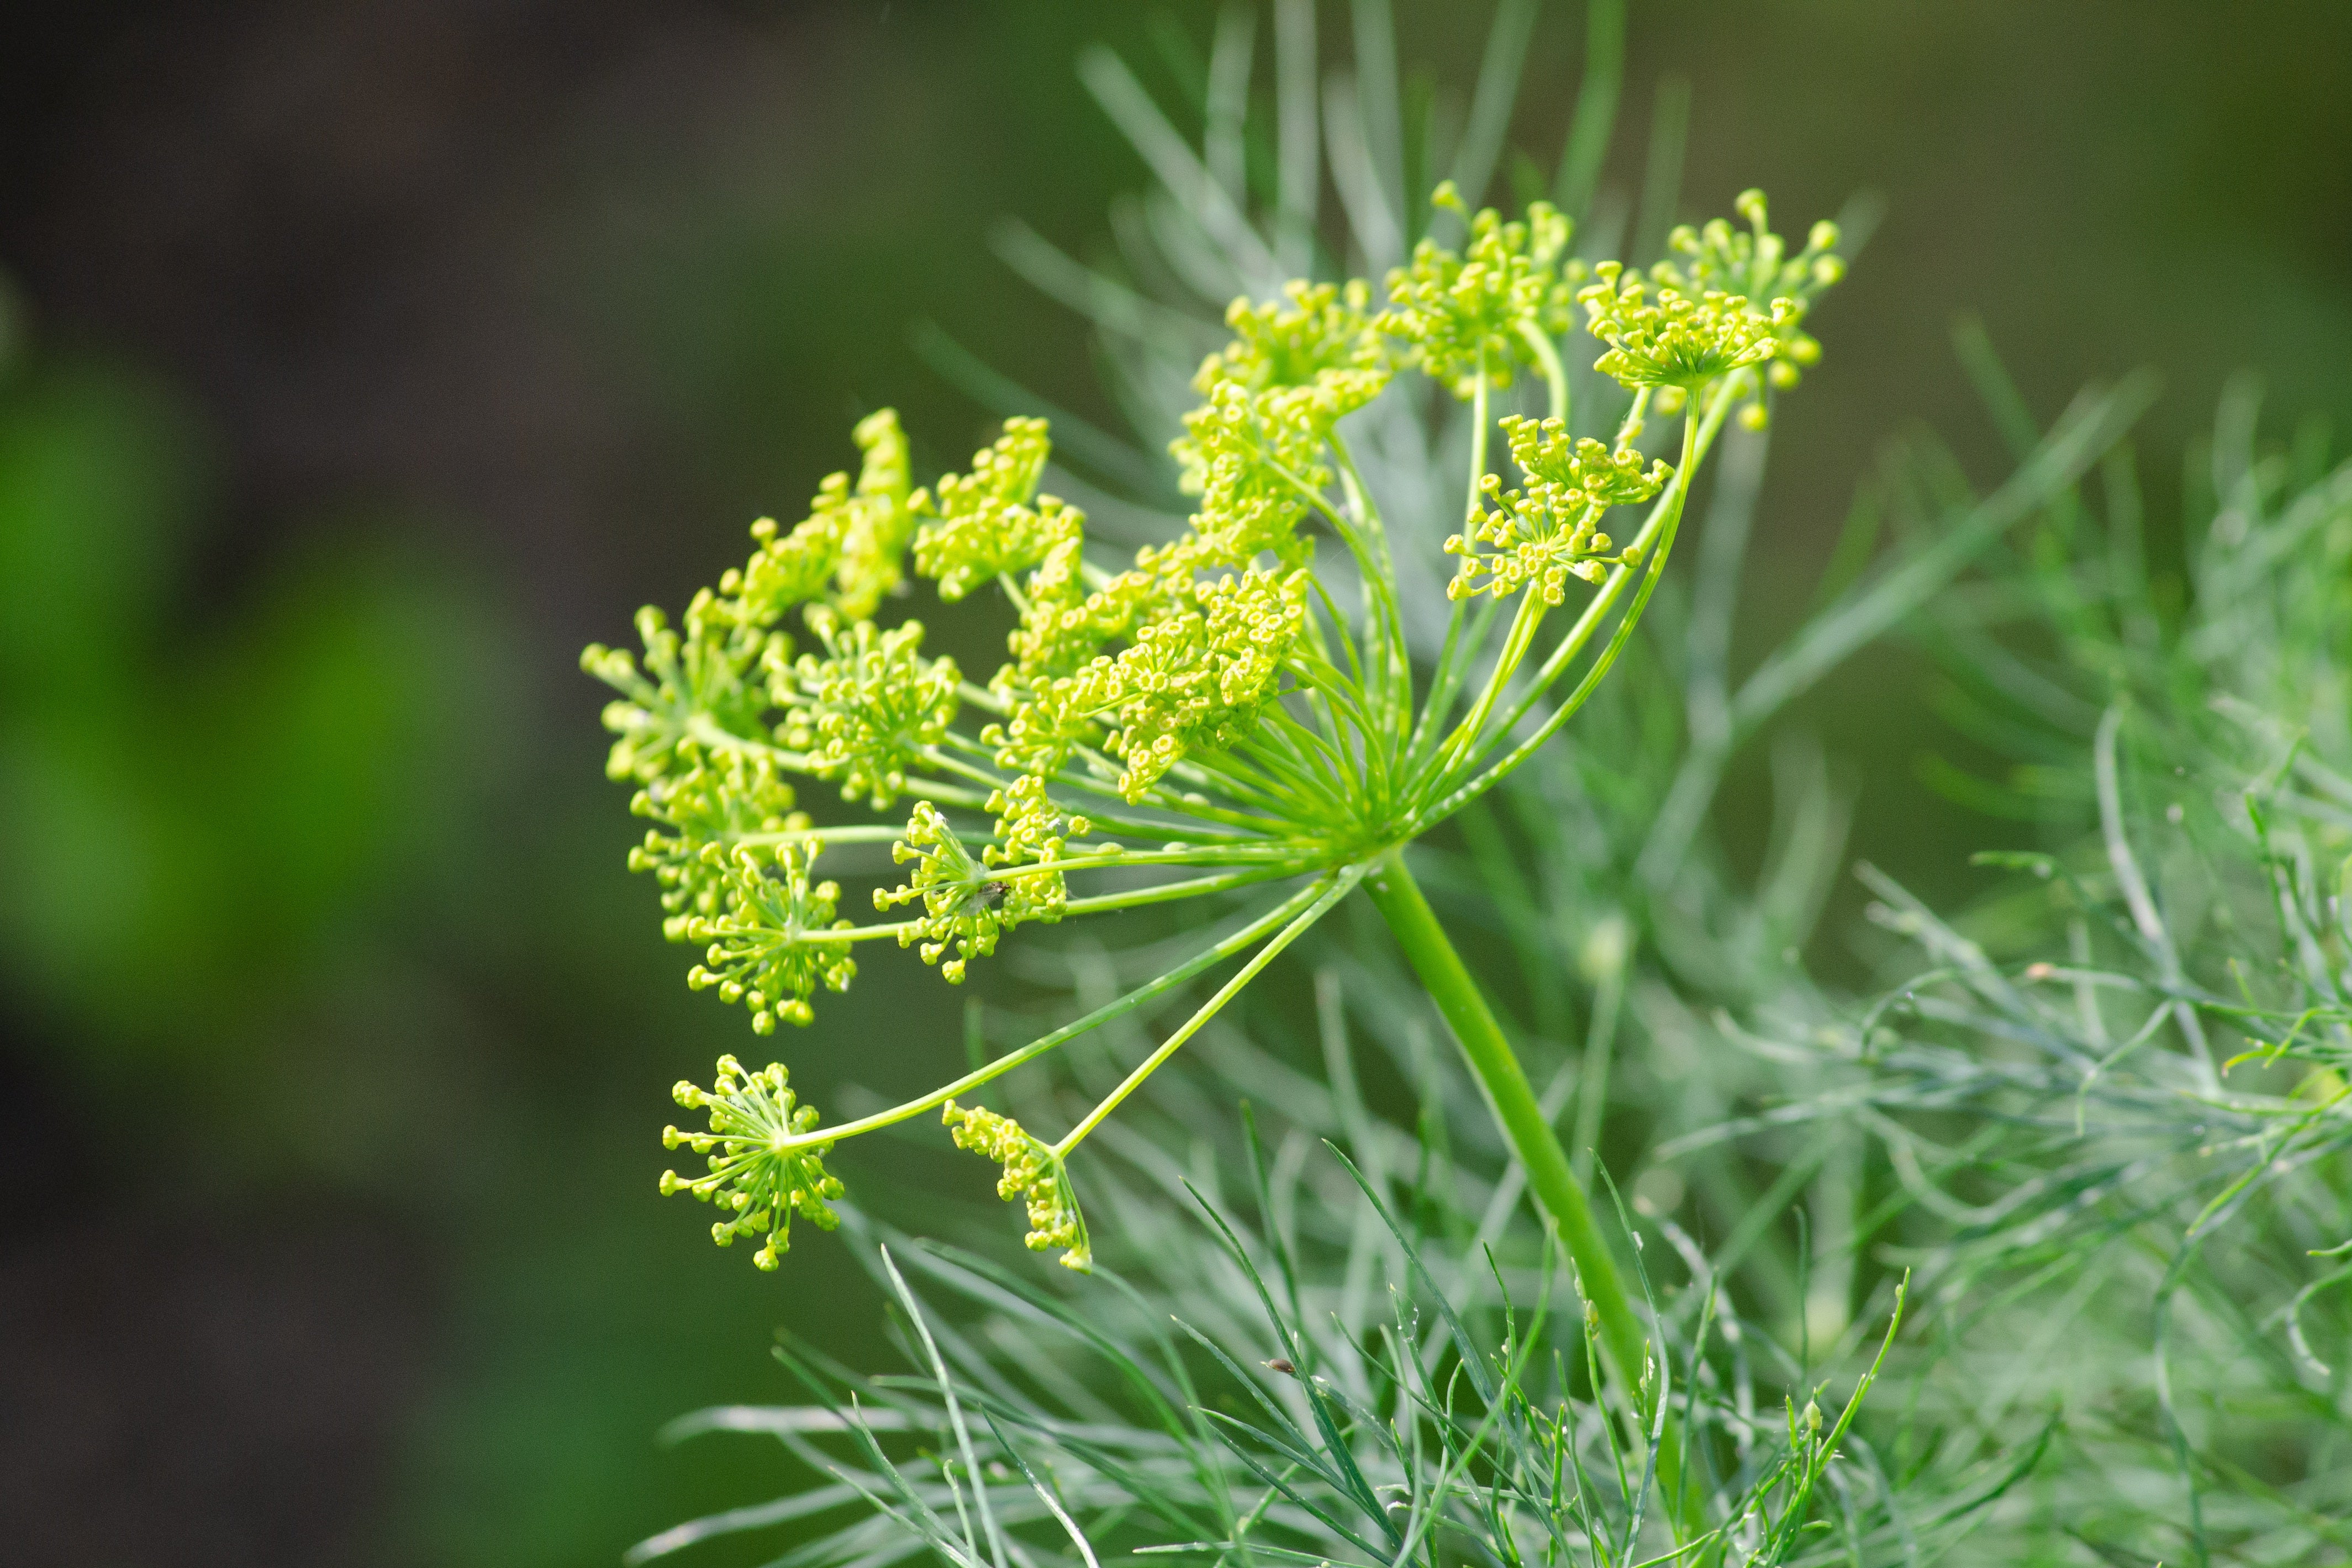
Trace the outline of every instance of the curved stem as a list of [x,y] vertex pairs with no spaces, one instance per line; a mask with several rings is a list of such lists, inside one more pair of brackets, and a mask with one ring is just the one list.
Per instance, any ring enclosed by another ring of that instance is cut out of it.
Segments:
[[1302,871],[1308,853],[1294,844],[1277,843],[1263,845],[1189,846],[1180,849],[1084,852],[1050,860],[995,867],[987,872],[989,881],[1008,882],[1024,876],[1108,869],[1178,865],[1244,865],[1254,863],[1297,863]]
[[[1174,836],[1175,825],[1123,815],[1118,808],[1129,803],[1111,786],[1066,767],[1050,777],[1050,783],[1088,794],[1113,804],[1108,807],[1088,807],[1085,812],[1097,825],[1113,827],[1129,833],[1162,838]],[[1280,820],[1191,800],[1165,790],[1153,790],[1139,804],[1155,807],[1200,824],[1239,829],[1261,841],[1281,831]],[[992,764],[996,752],[970,736],[950,729],[937,745],[922,751],[923,759],[947,766],[944,748],[951,748]],[[980,768],[963,763],[959,769],[971,777],[994,777]],[[909,794],[923,794],[919,778],[910,778],[905,787]],[[985,810],[986,796],[971,801],[950,801]],[[1200,837],[1201,828],[1186,827],[1186,834]],[[1093,759],[1100,755],[1081,749],[1082,754]],[[1214,835],[1241,841],[1234,833]]]
[[[706,714],[697,713],[685,727],[687,737],[713,750],[768,758],[782,769],[814,778],[822,778],[806,755],[739,735],[724,728]],[[903,793],[945,804],[977,810],[983,809],[987,796],[935,779],[910,776],[902,786]],[[923,748],[923,760],[935,761],[934,748]],[[965,770],[973,777],[988,778],[973,769]],[[988,779],[992,789],[998,782]]]
[[959,695],[961,701],[988,713],[1001,716],[1008,716],[1012,710],[998,695],[988,688],[966,679],[959,682]]
[[1485,355],[1482,348],[1479,371],[1474,387],[1473,403],[1474,428],[1465,517],[1465,526],[1481,513],[1480,483],[1486,472],[1490,418],[1490,390],[1485,369]]
[[1569,422],[1571,408],[1569,382],[1556,346],[1548,333],[1533,320],[1521,320],[1518,334],[1536,356],[1546,378],[1549,398],[1548,416]]
[[[906,836],[904,824],[883,822],[824,826],[763,831],[729,832],[714,835],[721,842],[739,845],[769,846],[804,844],[811,841],[821,841],[826,849],[847,844],[890,843]],[[993,841],[991,834],[974,830],[951,830],[959,841],[970,845],[984,845]]]
[[[1156,884],[1123,892],[1067,899],[1053,919],[1117,912],[1237,889],[1259,883],[1303,874],[1318,867],[1313,861],[1295,860]],[[919,918],[830,929],[807,928],[792,932],[789,946],[816,947],[837,946],[884,939],[898,939],[902,946],[914,936],[923,935],[924,921]],[[983,881],[1001,883],[1027,872],[1066,870],[1064,862],[1043,862],[992,872]]]
[[1395,592],[1393,566],[1384,522],[1346,444],[1335,430],[1328,444],[1337,461],[1343,494],[1378,558],[1379,573],[1368,585],[1367,622],[1378,621],[1383,660],[1381,701],[1389,709],[1399,746],[1409,740],[1412,715],[1412,673],[1402,613]]
[[[1626,1291],[1616,1260],[1595,1218],[1589,1197],[1502,1028],[1405,865],[1401,850],[1392,850],[1376,862],[1364,885],[1430,997],[1444,1016],[1487,1098],[1491,1111],[1527,1174],[1528,1187],[1558,1227],[1577,1271],[1580,1291],[1599,1314],[1600,1338],[1629,1402],[1639,1407],[1642,1375],[1649,1353],[1648,1332]],[[1679,1455],[1671,1437],[1661,1444],[1657,1460],[1660,1489],[1669,1499],[1678,1494]]]
[[1123,893],[1069,899],[1062,908],[1063,916],[1117,912],[1232,890],[1259,883],[1301,874],[1315,868],[1309,863],[1293,863],[1265,866],[1161,883]]
[[1000,572],[996,579],[997,583],[1013,607],[1017,615],[1025,622],[1030,613],[1030,603],[1026,596],[1015,582],[1011,574]]
[[1447,640],[1433,676],[1406,754],[1405,772],[1409,779],[1421,776],[1430,753],[1447,732],[1444,724],[1460,696],[1467,674],[1476,662],[1500,611],[1500,601],[1483,595],[1475,611],[1470,611],[1465,599],[1453,601]]
[[1549,608],[1540,591],[1531,587],[1523,591],[1494,670],[1461,723],[1441,746],[1430,767],[1440,777],[1468,749],[1475,747],[1496,702],[1500,699],[1534,642],[1538,625]]

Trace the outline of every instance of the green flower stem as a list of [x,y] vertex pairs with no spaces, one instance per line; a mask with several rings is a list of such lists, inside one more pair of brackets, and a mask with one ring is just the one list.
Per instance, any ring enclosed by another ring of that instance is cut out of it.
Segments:
[[[1114,823],[1132,831],[1165,837],[1171,825],[1120,817],[1116,809],[1129,803],[1108,780],[1117,777],[1119,766],[1097,749],[1080,744],[1073,751],[1093,771],[1092,775],[1065,768],[1053,776],[1053,783],[1081,790],[1114,803],[1110,810],[1090,808],[1088,813],[1097,823]],[[1234,831],[1209,831],[1212,836],[1234,838],[1242,833],[1261,838],[1282,828],[1279,820],[1245,811],[1212,810],[1204,802],[1162,787],[1154,789],[1139,803],[1189,817],[1197,824],[1216,823]],[[1227,758],[1220,758],[1216,771],[1186,761],[1171,769],[1169,776],[1200,786],[1219,789],[1286,813],[1289,804],[1233,771]],[[1202,836],[1203,827],[1187,827],[1188,836]]]
[[[1461,764],[1466,750],[1476,747],[1486,720],[1521,665],[1549,608],[1531,588],[1523,594],[1504,648],[1471,713],[1449,737],[1431,771],[1440,779]],[[1635,569],[1620,566],[1610,587],[1585,609],[1561,644],[1541,667],[1530,690],[1516,702],[1495,736],[1507,736],[1558,675],[1567,661],[1587,643],[1624,579]],[[1660,500],[1634,543],[1646,547],[1670,507],[1679,507],[1675,494],[1686,493],[1691,468],[1704,458],[1729,400],[1721,396],[1711,412],[1706,439],[1695,448],[1690,441],[1691,426],[1698,418],[1696,411],[1686,424],[1683,457],[1675,483],[1679,488]],[[1639,431],[1649,403],[1650,388],[1639,392],[1621,424],[1613,444],[1622,449]],[[1542,336],[1529,328],[1531,341]]]
[[[1145,836],[1169,837],[1171,825],[1120,815],[1115,807],[1127,803],[1108,783],[1066,769],[1053,776],[1054,784],[1088,793],[1116,804],[1111,809],[1089,808],[1087,813],[1098,824]],[[1195,819],[1242,830],[1259,839],[1281,831],[1284,824],[1276,819],[1215,808],[1156,793],[1145,801]],[[950,747],[987,763],[993,762],[994,752],[969,736],[950,730],[938,746],[923,748],[919,757],[929,765],[952,768],[962,776],[990,781],[992,791],[1006,783],[982,765],[949,758],[942,747]],[[985,810],[985,797],[978,797],[967,803],[976,810]],[[908,779],[907,792],[921,795],[918,779]]]
[[[903,823],[865,823],[810,827],[805,829],[768,831],[733,832],[719,835],[726,843],[759,846],[797,845],[818,840],[829,848],[845,844],[894,842],[906,835]],[[976,829],[955,831],[959,841],[982,846],[993,841],[992,835]]]
[[1030,601],[1009,573],[1000,572],[996,577],[995,581],[1005,594],[1019,618],[1025,622],[1030,614]]
[[742,736],[726,728],[707,712],[695,711],[686,718],[683,728],[685,737],[712,751],[765,757],[780,768],[797,772],[811,771],[811,760],[806,755]]
[[[1474,664],[1494,616],[1493,601],[1482,605],[1474,622],[1465,601],[1454,598],[1450,604],[1447,632],[1431,683],[1429,694],[1407,747],[1404,771],[1411,778],[1424,747],[1437,739],[1466,670]],[[1490,418],[1489,390],[1481,350],[1480,372],[1474,386],[1472,452],[1467,483],[1464,528],[1467,529],[1482,512],[1480,483],[1487,469]]]
[[1261,845],[1223,845],[1075,854],[1050,861],[1030,862],[991,869],[987,880],[1004,882],[1025,876],[1081,871],[1151,866],[1274,862],[1307,869],[1309,854],[1295,844],[1278,843]]
[[1540,593],[1530,588],[1522,593],[1504,644],[1493,671],[1469,712],[1442,747],[1433,768],[1439,776],[1459,760],[1462,753],[1475,744],[1490,714],[1521,664],[1549,608]]
[[[1303,688],[1322,695],[1334,721],[1327,724],[1328,743],[1346,753],[1349,749],[1349,728],[1354,732],[1356,755],[1348,758],[1345,766],[1349,775],[1358,779],[1360,791],[1374,797],[1384,795],[1390,788],[1389,758],[1383,745],[1386,736],[1383,727],[1364,704],[1362,690],[1327,664],[1319,669],[1301,660],[1295,669]],[[1336,720],[1339,716],[1348,719],[1348,729],[1342,729]]]
[[[1339,465],[1343,488],[1349,507],[1362,521],[1361,527],[1301,475],[1266,455],[1265,465],[1321,514],[1353,555],[1368,593],[1366,637],[1369,641],[1377,625],[1384,656],[1373,665],[1383,677],[1371,695],[1380,703],[1410,705],[1409,691],[1399,698],[1385,689],[1397,687],[1397,671],[1410,668],[1403,641],[1402,614],[1395,598],[1392,564],[1383,525],[1336,434],[1326,444]],[[1344,622],[1334,612],[1333,622],[1344,628]],[[1315,641],[1320,652],[1319,629]],[[1310,631],[1317,628],[1310,616]]]
[[[1188,769],[1186,781],[1221,789],[1244,801],[1259,805],[1282,815],[1286,820],[1297,816],[1302,804],[1296,784],[1268,763],[1261,751],[1255,751],[1243,743],[1218,758],[1218,769],[1213,777],[1199,769]],[[1181,797],[1157,792],[1147,800],[1154,803],[1172,800],[1170,810],[1192,811],[1194,807]]]
[[[1630,1401],[1639,1405],[1638,1390],[1649,1348],[1648,1333],[1625,1290],[1616,1260],[1597,1223],[1590,1200],[1517,1055],[1406,865],[1401,850],[1391,850],[1374,863],[1364,885],[1431,998],[1445,1019],[1488,1100],[1492,1111],[1527,1173],[1529,1189],[1555,1222],[1576,1269],[1582,1294],[1598,1312],[1602,1344]],[[1676,1496],[1678,1466],[1671,1439],[1662,1445],[1657,1472],[1664,1495]]]
[[[1348,678],[1371,693],[1376,689],[1371,683],[1371,673],[1365,669],[1358,636],[1348,628],[1345,617],[1322,580],[1318,577],[1309,580],[1307,590],[1316,603],[1321,606],[1325,618],[1339,629],[1338,644],[1346,655]],[[1328,662],[1329,654],[1326,650],[1321,655]]]
[[1300,763],[1313,771],[1307,782],[1315,793],[1309,798],[1329,802],[1353,800],[1358,783],[1348,759],[1339,752],[1328,737],[1307,727],[1278,706],[1269,706],[1262,724],[1266,733],[1286,737]]
[[1571,406],[1569,382],[1556,346],[1549,333],[1533,319],[1519,322],[1518,333],[1535,355],[1546,379],[1549,401],[1548,416],[1566,422],[1570,419]]
[[1335,431],[1328,444],[1335,458],[1348,506],[1377,553],[1381,570],[1366,590],[1372,602],[1379,606],[1381,623],[1381,646],[1387,661],[1382,695],[1401,743],[1408,743],[1412,721],[1412,668],[1401,610],[1395,594],[1393,568],[1385,523],[1344,442]]
[[[1418,714],[1414,716],[1404,756],[1403,769],[1410,778],[1428,744],[1438,732],[1444,713],[1450,710],[1458,684],[1458,651],[1466,632],[1476,635],[1469,622],[1466,600],[1450,601],[1446,631],[1433,674],[1430,687]],[[1490,598],[1480,604],[1479,615],[1491,618],[1495,606]]]
[[[767,758],[782,770],[819,776],[807,755],[738,735],[721,727],[706,713],[695,713],[684,726],[687,737],[712,751]],[[987,796],[949,783],[911,776],[900,786],[904,793],[921,799],[977,810],[984,809]]]
[[995,693],[969,680],[959,682],[958,691],[961,701],[986,712],[1000,716],[1009,715],[1012,710]]
[[[1060,911],[1062,917],[1118,911],[1244,887],[1261,882],[1299,875],[1316,868],[1316,862],[1294,856],[1291,860],[1246,870],[1179,881],[1123,892],[1066,900]],[[904,937],[909,933],[920,934],[924,923],[917,919],[849,926],[835,930],[806,929],[796,933],[795,943],[813,946],[845,946],[856,943]],[[985,881],[1002,882],[1021,872],[1064,871],[1066,862],[1043,862],[989,874]]]
[[1311,926],[1364,877],[1370,866],[1360,864],[1347,867],[1316,882],[1301,896],[1312,895],[1313,901],[1275,936],[1240,970],[1049,1151],[1055,1158],[1063,1159],[1178,1049],[1212,1019],[1279,953]]
[[1212,894],[1300,874],[1315,868],[1310,863],[1292,862],[1172,882],[1118,894],[1097,895],[1068,900],[1061,912],[1066,915],[1113,912]]
[[946,747],[949,744],[986,758],[986,749],[952,730],[947,732],[944,744],[925,745],[917,750],[914,755],[927,766],[967,779],[982,786],[992,792],[1005,786],[1007,781],[990,767],[977,764],[950,753]]
[[913,1101],[837,1125],[817,1127],[777,1143],[777,1152],[829,1145],[911,1119],[1024,1064],[1081,1035],[1129,1012],[1238,953],[1317,904],[1327,885],[1318,881],[1180,966],[1076,1020]]
[[1488,468],[1488,441],[1491,420],[1489,380],[1486,372],[1486,353],[1482,345],[1479,356],[1479,369],[1473,393],[1473,438],[1465,516],[1465,526],[1477,518],[1482,510],[1480,484]]

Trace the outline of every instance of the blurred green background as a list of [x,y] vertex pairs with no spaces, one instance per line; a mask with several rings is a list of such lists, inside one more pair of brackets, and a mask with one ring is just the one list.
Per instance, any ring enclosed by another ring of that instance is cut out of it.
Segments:
[[[1052,402],[1112,424],[1081,325],[1012,277],[985,239],[1006,214],[1082,256],[1108,255],[1111,204],[1144,177],[1072,72],[1084,44],[1108,41],[1175,107],[1214,23],[1214,6],[304,0],[224,6],[99,0],[16,12],[0,39],[0,1555],[14,1563],[603,1563],[656,1528],[778,1489],[763,1449],[658,1450],[656,1426],[694,1405],[782,1392],[763,1346],[782,1321],[856,1361],[875,1351],[875,1299],[822,1239],[761,1277],[654,1193],[667,1085],[748,1041],[740,1015],[692,997],[622,855],[637,831],[601,773],[600,698],[574,660],[647,600],[675,606],[742,552],[751,517],[795,515],[865,410],[897,404],[927,474],[961,460],[992,422],[916,348],[925,322]],[[1876,447],[1916,421],[1937,425],[1980,478],[1999,473],[1998,448],[1948,348],[1955,316],[1979,314],[2045,418],[2085,379],[2153,363],[2172,389],[2140,439],[2172,469],[2230,371],[2259,368],[2284,412],[2352,413],[2352,8],[2337,4],[1635,3],[1612,183],[1638,182],[1658,84],[1690,84],[1685,217],[1761,183],[1790,226],[1875,192],[1887,215],[1821,328],[1832,358],[1781,417],[1748,622],[1759,640],[1793,618]],[[1856,847],[1925,892],[1963,888],[1965,853],[1995,833],[1913,782],[1921,751],[1944,747],[1910,665],[1879,659],[1820,693],[1810,713],[1861,789]],[[887,1089],[961,1053],[961,995],[887,960],[790,1050],[822,1103],[849,1081]],[[1465,94],[1483,43],[1483,7],[1397,1],[1401,59],[1440,105]],[[1528,54],[1514,141],[1549,163],[1581,65],[1581,10],[1548,11]],[[1347,53],[1343,9],[1327,5],[1326,55]]]

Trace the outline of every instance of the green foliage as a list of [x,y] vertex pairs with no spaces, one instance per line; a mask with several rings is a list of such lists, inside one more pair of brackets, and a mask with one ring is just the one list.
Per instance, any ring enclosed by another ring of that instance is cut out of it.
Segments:
[[[2116,1555],[2259,1563],[2333,1560],[2352,1545],[2340,1521],[2352,1500],[2335,1455],[2352,1440],[2352,1385],[2341,1365],[2352,1331],[2339,1259],[2352,1227],[2346,1070],[2352,1065],[2352,934],[2345,925],[2341,872],[2352,849],[2352,748],[2343,696],[2352,677],[2352,467],[2325,472],[2317,444],[2265,452],[2255,440],[2252,394],[2242,386],[2225,404],[2210,453],[2209,498],[2186,543],[2190,597],[2175,613],[2161,608],[2129,453],[2110,454],[2098,497],[2065,493],[1974,583],[1934,601],[1914,630],[1946,674],[1948,712],[2014,766],[2007,780],[1984,780],[1941,763],[1930,779],[2033,824],[2043,847],[1980,857],[2016,878],[1979,909],[1943,917],[1867,866],[1874,922],[1917,952],[1918,972],[1851,1022],[1786,1042],[1825,1059],[1840,1088],[1758,1119],[1840,1126],[1880,1152],[1915,1246],[1932,1241],[1923,1284],[1966,1309],[1946,1368],[1922,1381],[1925,1402],[1967,1408],[1967,1389],[2025,1345],[2072,1405],[2078,1461],[2050,1479],[2039,1516]],[[1969,340],[1998,412],[2016,407],[1989,355]]]
[[[959,1568],[1007,1560],[1096,1563],[1130,1552],[1192,1561],[1339,1562],[1531,1561],[1626,1568],[1668,1553],[1707,1564],[1803,1563],[1833,1540],[1875,1553],[1946,1544],[2014,1478],[1982,1470],[1942,1519],[1906,1519],[1876,1486],[1844,1481],[1853,1466],[1880,1474],[1854,1424],[1905,1313],[1901,1290],[1892,1294],[1886,1336],[1831,1375],[1792,1378],[1776,1399],[1747,1350],[1759,1333],[1697,1291],[1642,1391],[1648,1408],[1604,1396],[1590,1309],[1571,1300],[1553,1252],[1441,1242],[1370,1194],[1349,1161],[1307,1155],[1295,1132],[1271,1170],[1259,1156],[1247,1194],[1213,1196],[1138,1147],[1108,1189],[1150,1238],[1100,1289],[1064,1295],[958,1248],[861,1235],[858,1254],[896,1304],[913,1376],[852,1378],[788,1336],[778,1356],[814,1404],[707,1410],[673,1425],[675,1438],[718,1431],[772,1433],[794,1460],[832,1484],[668,1531],[629,1553],[634,1565],[719,1536],[865,1504],[872,1511],[801,1542],[794,1560],[832,1565],[922,1547]],[[1656,1479],[1659,1411],[1671,1403],[1724,1469],[1707,1478],[1709,1525],[1675,1546]],[[1441,1231],[1477,1224],[1470,1192],[1441,1188],[1421,1205]],[[1391,1289],[1331,1292],[1308,1281],[1379,1279]],[[1366,1122],[1367,1154],[1409,1133]],[[1271,1223],[1286,1213],[1314,1220],[1305,1234]]]

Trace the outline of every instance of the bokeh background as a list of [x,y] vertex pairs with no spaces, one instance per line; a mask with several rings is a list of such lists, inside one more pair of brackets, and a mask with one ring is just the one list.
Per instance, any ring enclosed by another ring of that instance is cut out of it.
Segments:
[[[1079,256],[1108,255],[1111,204],[1145,178],[1072,70],[1087,42],[1113,44],[1171,108],[1201,68],[1214,8],[928,1],[794,5],[743,0],[86,0],[13,9],[0,30],[0,1556],[14,1564],[604,1564],[656,1528],[779,1489],[757,1446],[661,1450],[656,1427],[695,1405],[783,1392],[763,1347],[780,1322],[858,1362],[874,1351],[877,1301],[821,1239],[761,1277],[654,1193],[667,1085],[747,1040],[740,1016],[692,997],[622,855],[636,830],[601,772],[600,699],[575,658],[646,600],[675,605],[740,552],[751,517],[793,516],[871,407],[902,410],[926,477],[978,444],[993,416],[943,371],[938,332],[1039,395],[1109,424],[1082,325],[1013,277],[987,243],[1008,214]],[[2331,2],[1635,3],[1612,183],[1638,183],[1659,84],[1691,92],[1683,216],[1703,216],[1753,183],[1795,224],[1874,192],[1886,216],[1822,324],[1832,361],[1784,410],[1750,594],[1759,638],[1793,616],[1879,444],[1924,421],[1989,479],[2000,452],[1948,347],[1956,316],[1979,315],[2045,418],[2084,380],[2151,363],[2170,387],[2140,443],[2172,473],[2231,371],[2259,370],[2280,417],[2352,411],[2352,9]],[[1965,853],[1997,834],[1916,781],[1941,735],[1899,657],[1832,684],[1807,713],[1861,789],[1856,847],[1924,891],[1965,891]],[[795,1071],[825,1103],[848,1082],[892,1087],[961,1054],[961,998],[914,967],[884,962],[792,1047]],[[1397,0],[1402,60],[1427,102],[1457,99],[1475,72],[1483,7]],[[1530,47],[1513,141],[1549,162],[1582,65],[1580,8],[1548,11]],[[919,1182],[882,1200],[919,1228]]]

